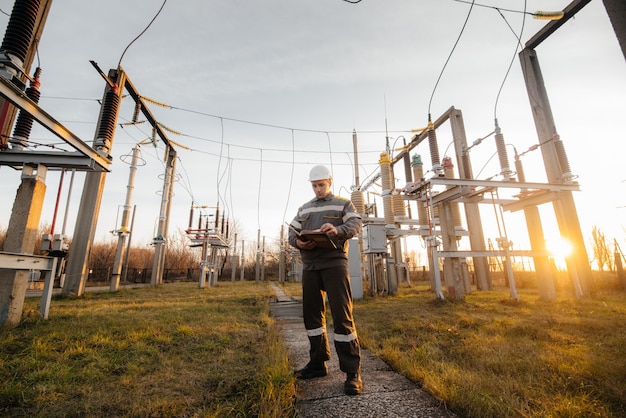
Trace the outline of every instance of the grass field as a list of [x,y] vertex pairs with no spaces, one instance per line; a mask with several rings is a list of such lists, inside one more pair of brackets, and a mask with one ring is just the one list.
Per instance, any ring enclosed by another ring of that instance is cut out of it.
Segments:
[[[425,284],[409,288],[401,287],[398,296],[373,298],[368,296],[355,303],[355,320],[362,345],[376,354],[397,371],[419,384],[461,416],[478,417],[626,417],[626,296],[623,292],[598,294],[592,299],[577,300],[561,295],[556,302],[541,302],[535,291],[521,290],[519,303],[510,299],[508,290],[471,293],[462,302],[438,301]],[[302,294],[298,284],[289,284],[286,288],[294,294]]]
[[[116,292],[88,293],[82,298],[53,299],[49,321],[38,318],[38,299],[27,299],[23,324],[0,332],[0,415],[29,417],[100,416],[295,417],[295,385],[288,357],[275,324],[268,315],[271,290],[267,283],[225,283],[214,288],[198,289],[196,283],[181,283]],[[562,296],[555,302],[541,302],[534,291],[520,290],[520,302],[509,299],[507,290],[472,293],[461,302],[438,301],[425,286],[402,287],[397,297],[367,297],[355,302],[355,316],[362,345],[378,355],[396,370],[416,382],[463,417],[626,417],[626,296],[622,293],[597,294],[593,299],[577,300]],[[287,283],[284,288],[291,295],[301,295],[300,283]]]
[[268,315],[270,288],[268,284],[230,283],[200,290],[196,283],[179,283],[116,292],[86,293],[82,298],[52,300],[49,321],[41,320],[37,314],[39,299],[26,299],[25,319],[19,327],[0,332],[0,416],[47,417],[115,417],[119,416],[140,417],[184,416],[191,417],[294,416],[294,381],[286,353],[275,325]]

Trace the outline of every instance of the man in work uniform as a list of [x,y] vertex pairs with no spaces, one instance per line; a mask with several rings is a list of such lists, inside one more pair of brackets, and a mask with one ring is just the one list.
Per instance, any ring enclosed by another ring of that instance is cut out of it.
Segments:
[[[291,224],[289,235],[289,244],[299,249],[303,263],[302,287],[303,291],[303,310],[304,322],[310,344],[310,361],[304,368],[295,372],[296,376],[301,379],[309,379],[328,375],[326,363],[330,358],[330,351],[326,329],[325,297],[327,293],[334,325],[334,345],[339,358],[340,369],[348,375],[343,388],[346,394],[357,395],[361,393],[362,387],[360,372],[360,348],[352,312],[352,299],[348,263],[348,240],[360,233],[362,221],[354,206],[350,200],[331,194],[332,174],[326,166],[316,166],[311,169],[309,179],[316,197],[301,206]],[[320,248],[315,241],[305,241],[298,236],[295,231],[318,230],[329,236],[336,245],[336,249]]]

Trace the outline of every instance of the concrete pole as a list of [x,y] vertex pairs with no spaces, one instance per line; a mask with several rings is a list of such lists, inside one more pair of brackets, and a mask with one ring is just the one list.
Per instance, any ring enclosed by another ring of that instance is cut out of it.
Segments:
[[265,260],[266,262],[265,253],[265,236],[263,236],[262,246],[261,257],[261,281],[265,281]]
[[119,290],[120,278],[127,248],[126,243],[128,236],[130,232],[129,227],[129,220],[131,211],[132,197],[134,189],[135,177],[137,169],[137,163],[140,151],[138,144],[133,148],[126,197],[122,215],[121,225],[118,231],[118,241],[110,286],[110,291],[115,292]]
[[614,30],[623,54],[626,59],[626,2],[623,0],[603,0],[604,5]]
[[163,188],[157,235],[155,238],[155,252],[153,262],[151,281],[152,285],[162,284],[163,278],[168,231],[169,219],[169,215],[171,204],[171,199],[173,191],[173,182],[176,165],[176,152],[172,147],[168,145],[165,150],[166,154],[166,167]]
[[[563,168],[557,152],[557,143],[558,133],[556,127],[535,49],[525,48],[519,55],[534,120],[546,171],[548,182],[554,183],[563,182]],[[591,270],[572,192],[568,191],[560,191],[558,195],[558,199],[553,202],[555,213],[561,236],[571,243],[573,250],[572,255],[566,258],[569,276],[575,290],[577,297],[589,296],[591,289]]]
[[279,265],[278,282],[282,284],[285,282],[285,253],[284,230],[284,226],[281,226],[280,237],[280,244]]
[[[47,170],[45,166],[39,165],[36,172],[32,167],[23,167],[22,180],[16,195],[4,245],[4,252],[22,254],[34,254],[35,247],[46,188],[45,181]],[[22,312],[28,284],[29,270],[22,270],[0,269],[0,325],[16,326],[21,320]]]
[[235,282],[237,266],[238,264],[238,260],[236,248],[237,248],[237,235],[235,232],[234,237],[233,249],[233,253],[231,256],[231,282]]
[[[444,278],[448,294],[451,299],[462,300],[466,292],[464,288],[464,283],[460,266],[460,262],[458,257],[444,257]],[[439,216],[441,232],[442,247],[444,251],[456,252],[458,250],[456,236],[453,219],[451,203],[446,201],[439,204]]]
[[[79,210],[77,216],[66,271],[66,276],[62,290],[62,296],[74,295],[83,296],[89,269],[89,257],[93,243],[106,177],[106,172],[88,172],[85,177]],[[106,84],[102,101],[103,105],[100,114],[93,145],[100,144],[99,152],[107,154],[113,144],[114,136],[119,110],[119,106],[124,88],[126,77],[125,73],[120,69],[110,69],[108,77],[114,84]],[[103,137],[100,132],[106,132],[110,137]],[[118,97],[116,102],[114,96]]]
[[[462,113],[460,109],[452,109],[449,119],[454,140],[458,174],[461,179],[473,179],[473,173],[469,156],[467,152],[467,142]],[[469,236],[470,246],[473,251],[486,251],[484,232],[478,203],[463,202],[464,209]],[[488,265],[488,260],[484,257],[473,257],[473,264],[476,277],[476,285],[479,290],[490,290],[492,285]]]
[[245,257],[244,248],[245,242],[246,241],[242,240],[241,249],[241,258],[240,277],[240,281],[243,281],[245,277],[244,278],[245,268]]
[[255,281],[257,283],[259,282],[260,270],[260,257],[261,253],[260,246],[260,230],[259,228],[257,235],[257,241],[256,260]]

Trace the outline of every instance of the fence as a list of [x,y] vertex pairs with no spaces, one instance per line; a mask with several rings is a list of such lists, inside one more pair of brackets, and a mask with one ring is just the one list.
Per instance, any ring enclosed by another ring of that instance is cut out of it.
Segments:
[[[195,281],[199,280],[201,270],[198,268],[190,268],[186,269],[165,269],[163,275],[163,282]],[[146,268],[141,269],[133,268],[129,268],[125,277],[122,277],[121,283],[150,283],[152,274],[152,269]],[[110,282],[112,271],[111,267],[104,269],[94,269],[90,270],[87,280],[87,283],[105,283]]]

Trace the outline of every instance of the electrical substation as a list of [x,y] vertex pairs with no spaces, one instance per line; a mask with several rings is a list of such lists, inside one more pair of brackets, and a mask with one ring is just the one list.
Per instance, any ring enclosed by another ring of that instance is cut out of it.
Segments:
[[[545,171],[546,182],[527,182],[521,158],[516,150],[512,167],[503,130],[495,119],[493,132],[485,138],[468,143],[461,109],[453,107],[433,119],[429,114],[426,127],[415,131],[395,156],[388,140],[380,155],[377,173],[365,183],[359,177],[358,131],[353,133],[354,181],[350,197],[363,221],[363,232],[352,244],[359,251],[350,251],[351,271],[359,286],[367,282],[370,295],[395,295],[400,283],[410,281],[402,239],[417,236],[427,250],[430,285],[437,298],[462,299],[474,289],[487,291],[493,286],[488,258],[500,259],[512,299],[519,299],[512,267],[514,256],[532,259],[541,298],[555,300],[555,288],[538,207],[551,204],[562,237],[572,243],[573,252],[566,260],[568,276],[577,298],[591,294],[591,271],[573,196],[580,188],[568,162],[565,146],[554,121],[535,48],[590,1],[574,1],[564,10],[561,19],[550,22],[524,45],[519,57],[537,133],[537,144],[532,148],[541,152],[544,166],[531,168]],[[106,177],[112,163],[111,152],[124,91],[135,103],[134,123],[141,113],[152,129],[152,137],[135,145],[128,156],[130,173],[120,226],[113,231],[118,240],[110,287],[111,291],[118,291],[130,242],[133,192],[137,168],[141,165],[140,146],[165,143],[163,184],[157,229],[152,243],[154,254],[150,285],[162,284],[177,157],[176,144],[169,139],[165,130],[152,114],[146,101],[120,65],[105,74],[94,61],[90,62],[105,83],[96,132],[91,145],[72,133],[38,105],[40,68],[29,74],[51,1],[16,0],[0,53],[0,106],[3,115],[0,165],[22,171],[0,263],[0,323],[15,324],[20,321],[30,270],[40,270],[45,276],[40,315],[47,318],[55,278],[59,280],[62,296],[83,295],[88,274],[88,264]],[[218,206],[204,206],[192,201],[186,233],[190,247],[201,250],[199,287],[215,286],[224,266],[230,264],[232,281],[244,280],[244,242],[229,230],[229,221]],[[53,170],[73,173],[84,170],[86,176],[70,249],[64,223],[61,234],[53,230],[41,240],[45,256],[33,256],[46,188],[46,173]],[[476,178],[472,168],[472,150],[477,147],[493,147],[500,163],[499,176],[487,179]],[[513,249],[502,215],[506,212],[523,212],[531,248]],[[35,149],[27,144],[33,122],[40,124],[74,150],[70,152]],[[301,273],[297,252],[286,244],[283,226],[280,239],[279,281],[297,280]],[[486,241],[480,205],[493,206],[500,233],[495,248]],[[258,235],[256,246],[256,281],[264,278],[265,244]],[[452,155],[439,156],[438,133],[449,129],[453,139]],[[382,189],[383,217],[365,195],[377,181]],[[414,150],[428,148],[430,164]],[[401,172],[405,176],[401,184],[396,184]],[[616,33],[623,34],[625,28],[616,26]]]

